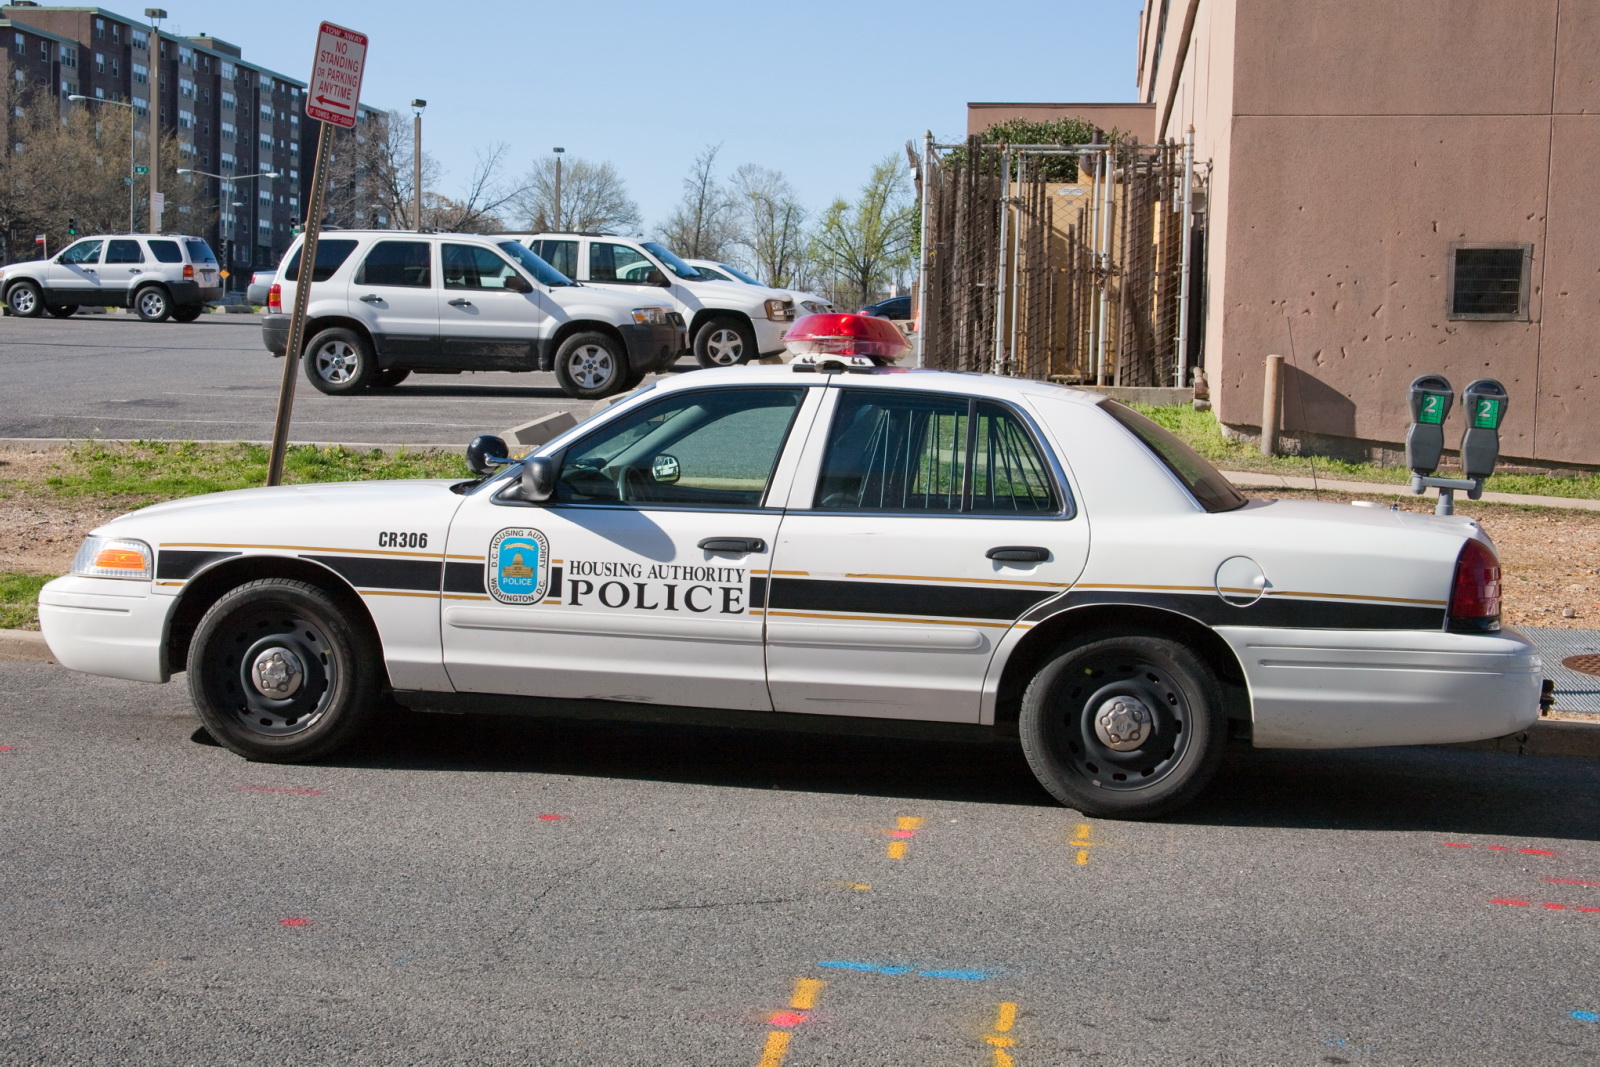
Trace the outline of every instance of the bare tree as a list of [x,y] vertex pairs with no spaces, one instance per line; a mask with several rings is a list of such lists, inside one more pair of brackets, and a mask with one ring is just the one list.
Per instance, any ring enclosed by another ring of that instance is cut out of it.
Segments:
[[876,166],[855,204],[837,198],[822,215],[812,246],[821,266],[839,278],[839,295],[848,303],[866,303],[890,282],[898,280],[911,265],[918,209],[910,193],[906,160],[900,153],[892,153]]
[[698,156],[683,182],[684,194],[678,205],[659,229],[664,242],[678,254],[692,258],[723,259],[737,242],[736,202],[715,178],[715,162],[721,148],[720,144],[705,147]]
[[628,195],[624,180],[610,162],[594,163],[577,157],[564,160],[561,171],[559,219],[555,202],[555,161],[553,157],[538,158],[522,180],[522,190],[515,203],[516,213],[528,228],[541,231],[559,228],[575,231],[637,232],[643,225],[638,206]]
[[[328,220],[342,226],[371,225],[381,218],[397,229],[417,229],[420,221],[414,218],[414,141],[410,122],[399,111],[391,111],[359,123],[353,130],[331,130],[334,140],[329,153]],[[441,170],[435,158],[423,152],[423,188],[437,188]]]
[[[69,220],[76,220],[78,234],[125,232],[129,226],[130,135],[127,109],[77,104],[65,106],[41,90],[0,85],[0,102],[6,110],[4,150],[0,150],[0,231],[7,260],[34,258],[38,251],[33,237],[44,234],[52,251],[69,240]],[[178,167],[189,167],[196,161],[181,152],[174,133],[162,139],[160,187],[166,194],[166,227],[195,234],[207,231],[216,217],[215,193],[207,183],[175,174]],[[135,230],[148,227],[148,177],[138,176],[131,187]],[[141,151],[149,144],[141,136],[137,146]]]
[[805,272],[808,239],[805,230],[807,214],[790,182],[782,173],[753,164],[745,164],[735,171],[732,182],[736,200],[739,237],[748,261],[767,284],[783,287],[795,286]]
[[448,232],[498,232],[507,228],[499,213],[516,203],[523,191],[522,184],[505,180],[502,175],[509,148],[503,141],[481,152],[461,198],[451,198],[436,194],[425,194],[423,207],[424,223],[427,228]]

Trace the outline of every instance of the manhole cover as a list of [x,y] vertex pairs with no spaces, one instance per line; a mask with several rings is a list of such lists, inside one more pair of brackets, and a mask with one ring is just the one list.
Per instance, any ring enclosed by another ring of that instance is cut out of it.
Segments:
[[1586,654],[1567,657],[1561,661],[1563,666],[1573,671],[1591,675],[1600,676],[1600,654]]

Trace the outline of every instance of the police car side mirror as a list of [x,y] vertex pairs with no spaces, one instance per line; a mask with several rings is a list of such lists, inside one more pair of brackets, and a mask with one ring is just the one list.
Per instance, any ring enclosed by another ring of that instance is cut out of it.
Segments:
[[502,438],[492,435],[478,435],[472,439],[466,450],[466,462],[470,470],[481,476],[489,476],[499,467],[509,462],[507,445]]
[[553,493],[558,472],[558,463],[551,457],[533,457],[524,461],[521,472],[515,499],[537,503],[547,501]]

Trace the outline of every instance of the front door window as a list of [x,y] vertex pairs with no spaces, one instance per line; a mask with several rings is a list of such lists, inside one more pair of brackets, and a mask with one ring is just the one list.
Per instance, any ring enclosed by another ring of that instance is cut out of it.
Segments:
[[590,245],[590,280],[597,281],[633,283],[645,283],[648,272],[659,269],[649,258],[629,246],[594,240]]
[[102,242],[98,239],[81,241],[71,246],[61,254],[60,262],[64,264],[79,265],[97,263],[100,257]]

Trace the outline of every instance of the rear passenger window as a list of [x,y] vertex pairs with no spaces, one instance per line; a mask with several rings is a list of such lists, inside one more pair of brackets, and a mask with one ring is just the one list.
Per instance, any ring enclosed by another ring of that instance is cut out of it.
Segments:
[[144,262],[144,257],[138,241],[127,239],[114,239],[109,242],[104,262],[108,264],[117,264],[140,263]]
[[1042,453],[1021,420],[1004,405],[957,396],[846,390],[839,396],[815,502],[816,509],[847,511],[994,514],[1053,514],[1062,510]]
[[[323,239],[318,242],[316,260],[312,279],[313,283],[327,280],[335,273],[354,250],[358,242],[347,239]],[[302,248],[296,248],[284,270],[285,281],[298,281]]]
[[446,243],[442,247],[442,271],[445,289],[503,290],[514,273],[510,265],[495,253],[480,247]]
[[158,262],[167,263],[183,263],[182,253],[175,240],[150,240],[148,243],[151,253]]
[[569,279],[578,279],[578,242],[570,240],[560,240],[543,239],[532,242],[532,251]]
[[431,251],[429,242],[405,241],[379,241],[371,249],[356,276],[355,283],[364,285],[431,288]]

